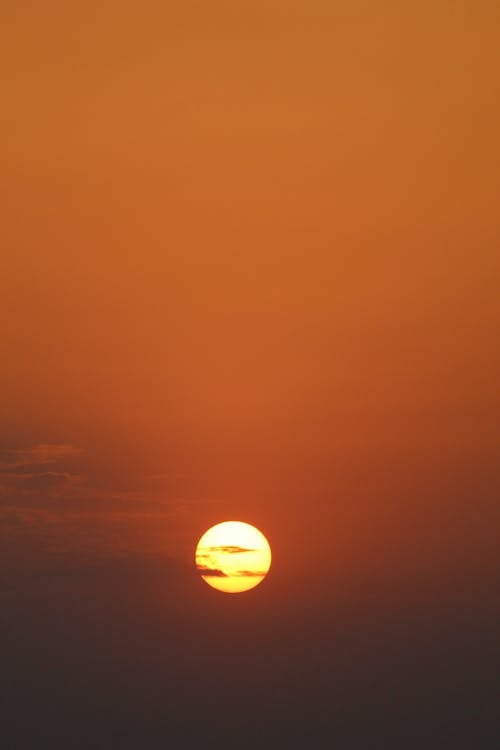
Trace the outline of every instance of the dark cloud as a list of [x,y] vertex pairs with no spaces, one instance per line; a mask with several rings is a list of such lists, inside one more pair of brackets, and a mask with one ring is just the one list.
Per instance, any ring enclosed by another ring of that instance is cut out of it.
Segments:
[[244,577],[262,577],[266,575],[266,571],[257,571],[243,570],[239,570],[234,573],[232,573],[233,576]]
[[246,548],[238,546],[232,545],[224,545],[222,546],[213,546],[203,549],[208,549],[211,553],[215,552],[219,553],[236,554],[250,552],[255,552],[258,550],[251,548]]
[[203,566],[197,565],[197,569],[199,573],[203,576],[212,577],[228,577],[224,572],[219,569],[216,569]]

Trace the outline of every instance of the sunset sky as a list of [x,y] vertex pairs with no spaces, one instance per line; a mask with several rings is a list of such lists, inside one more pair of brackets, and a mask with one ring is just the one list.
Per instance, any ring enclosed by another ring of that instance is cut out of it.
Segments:
[[[498,581],[499,385],[500,6],[492,0],[265,0],[85,0],[18,0],[1,8],[2,114],[0,120],[0,652],[8,719],[4,731],[12,749],[197,747],[201,738],[224,747],[269,747],[324,731],[338,750],[368,749],[368,740],[398,735],[399,747],[434,748],[492,748],[495,590]],[[226,599],[200,581],[194,566],[195,544],[211,525],[227,520],[242,520],[260,528],[270,542],[274,566],[256,590]]]

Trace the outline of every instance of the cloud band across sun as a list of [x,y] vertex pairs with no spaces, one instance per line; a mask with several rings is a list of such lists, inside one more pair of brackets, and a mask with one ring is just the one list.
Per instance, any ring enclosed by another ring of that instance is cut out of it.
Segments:
[[225,522],[211,528],[203,535],[198,544],[195,557],[197,571],[205,581],[215,588],[230,593],[234,593],[251,589],[263,580],[269,569],[271,561],[271,554],[269,544],[261,532],[248,524],[240,522]]

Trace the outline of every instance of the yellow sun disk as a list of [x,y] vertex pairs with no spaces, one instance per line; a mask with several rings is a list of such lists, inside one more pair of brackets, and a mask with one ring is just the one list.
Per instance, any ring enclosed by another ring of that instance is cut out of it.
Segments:
[[271,551],[267,540],[259,530],[249,524],[234,521],[221,523],[211,528],[201,537],[196,550],[196,564],[198,571],[205,582],[214,588],[227,593],[237,593],[252,589],[260,583],[268,572],[271,562]]
[[214,588],[226,593],[240,593],[251,589],[258,585],[262,581],[265,576],[253,577],[249,580],[244,580],[241,576],[240,578],[234,577],[214,578],[201,575],[204,581]]

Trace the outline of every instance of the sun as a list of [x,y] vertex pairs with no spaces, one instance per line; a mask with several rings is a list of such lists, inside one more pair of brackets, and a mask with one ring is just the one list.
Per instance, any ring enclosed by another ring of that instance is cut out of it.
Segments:
[[227,521],[213,526],[204,533],[197,545],[195,557],[196,567],[204,581],[214,588],[227,593],[237,593],[247,591],[258,585],[268,573],[271,563],[271,551],[268,541],[260,531],[250,524],[236,521]]

